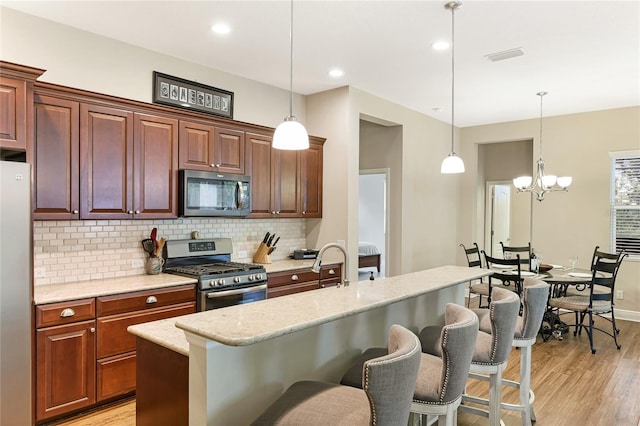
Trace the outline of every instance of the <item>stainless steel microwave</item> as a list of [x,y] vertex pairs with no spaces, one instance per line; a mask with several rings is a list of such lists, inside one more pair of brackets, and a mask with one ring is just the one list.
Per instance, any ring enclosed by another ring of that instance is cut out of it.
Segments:
[[179,170],[179,215],[187,217],[237,216],[246,216],[251,212],[250,201],[250,176],[190,170]]

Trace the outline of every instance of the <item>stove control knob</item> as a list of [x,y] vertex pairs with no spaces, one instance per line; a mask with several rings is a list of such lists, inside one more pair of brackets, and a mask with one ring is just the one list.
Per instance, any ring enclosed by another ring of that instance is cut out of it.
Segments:
[[255,277],[256,280],[261,280],[262,278],[262,274],[256,274]]
[[215,285],[215,280],[213,279],[209,281],[209,285],[210,287],[214,287],[216,284]]
[[240,283],[241,279],[239,276],[237,276],[233,278],[234,283]]
[[224,279],[220,279],[217,281],[217,285],[220,286],[221,286],[225,285],[225,281]]
[[251,281],[255,280],[254,279],[254,275],[252,274],[248,276],[248,280]]

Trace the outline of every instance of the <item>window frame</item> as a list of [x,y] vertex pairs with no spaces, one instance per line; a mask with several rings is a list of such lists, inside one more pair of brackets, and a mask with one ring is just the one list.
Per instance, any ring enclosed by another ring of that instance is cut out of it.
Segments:
[[[617,235],[616,228],[616,212],[619,210],[640,210],[640,205],[634,206],[620,206],[616,205],[616,164],[617,160],[631,158],[638,158],[640,161],[640,150],[633,150],[629,151],[609,152],[610,160],[610,244],[611,252],[617,252],[617,248],[616,239]],[[640,253],[628,253],[629,255],[626,259],[640,261]],[[639,167],[638,173],[640,176],[640,165]]]

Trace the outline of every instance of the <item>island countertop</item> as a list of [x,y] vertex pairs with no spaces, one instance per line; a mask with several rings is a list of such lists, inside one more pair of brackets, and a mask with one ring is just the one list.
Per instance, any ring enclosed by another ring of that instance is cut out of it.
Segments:
[[188,315],[180,318],[175,323],[177,327],[195,335],[230,346],[246,346],[309,328],[341,318],[346,317],[462,283],[491,274],[490,270],[457,266],[444,266],[392,277],[354,283],[347,287],[333,287],[240,305]]

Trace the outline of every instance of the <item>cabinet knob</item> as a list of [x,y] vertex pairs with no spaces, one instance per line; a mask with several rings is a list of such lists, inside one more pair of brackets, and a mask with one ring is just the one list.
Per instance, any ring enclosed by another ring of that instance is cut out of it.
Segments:
[[146,299],[146,303],[149,304],[157,303],[157,298],[154,296],[150,296]]
[[128,214],[132,214],[135,213],[131,210],[127,211]]
[[215,164],[215,167],[218,168],[220,167],[220,164]]
[[327,272],[331,275],[335,275],[335,271],[332,269],[331,269]]
[[302,215],[305,215],[306,213],[306,211],[302,211]]
[[295,275],[292,275],[291,279],[292,281],[296,281],[300,278],[298,276],[294,274]]
[[95,327],[92,327],[88,330],[92,333],[95,333],[96,330]]
[[75,214],[79,214],[79,211],[77,210],[73,210],[72,213]]
[[71,317],[75,315],[75,311],[71,308],[66,308],[60,313],[60,317],[63,318]]
[[274,211],[271,212],[273,216],[274,215],[277,213]]
[[321,288],[325,288],[325,284],[321,284],[320,286]]
[[136,214],[140,214],[140,210],[136,210],[135,213]]

